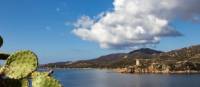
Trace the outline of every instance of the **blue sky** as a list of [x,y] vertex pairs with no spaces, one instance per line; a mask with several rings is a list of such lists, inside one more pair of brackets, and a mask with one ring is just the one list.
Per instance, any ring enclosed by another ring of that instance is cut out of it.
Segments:
[[[98,43],[90,41],[83,40],[71,32],[74,28],[72,23],[76,22],[80,17],[86,15],[92,18],[103,12],[113,10],[113,0],[53,0],[0,0],[0,34],[4,39],[4,45],[0,50],[6,52],[10,53],[18,50],[27,49],[32,50],[37,53],[37,54],[40,59],[41,63],[46,63],[51,62],[72,60],[87,59],[95,58],[99,56],[111,53],[122,52],[127,52],[132,49],[121,50],[109,49],[102,49]],[[171,21],[171,25],[175,27],[177,31],[181,32],[184,36],[174,37],[165,37],[161,39],[160,43],[156,45],[155,49],[166,51],[191,45],[200,43],[200,38],[199,40],[200,34],[200,24],[188,21],[179,19]]]

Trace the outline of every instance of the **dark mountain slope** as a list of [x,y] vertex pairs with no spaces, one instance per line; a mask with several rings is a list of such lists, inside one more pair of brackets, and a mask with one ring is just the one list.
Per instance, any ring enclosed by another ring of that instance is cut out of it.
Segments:
[[141,53],[146,54],[158,54],[163,52],[155,50],[148,48],[142,48],[140,49],[129,52],[129,54]]

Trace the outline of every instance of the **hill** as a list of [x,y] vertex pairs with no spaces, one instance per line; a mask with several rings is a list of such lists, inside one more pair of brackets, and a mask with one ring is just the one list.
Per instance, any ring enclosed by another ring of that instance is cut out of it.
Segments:
[[[95,59],[87,60],[82,60],[71,63],[54,63],[42,65],[42,67],[52,67],[52,68],[56,66],[56,67],[75,68],[120,68],[133,65],[135,64],[135,60],[138,59],[147,59],[155,61],[160,61],[164,62],[169,61],[180,61],[189,60],[195,62],[200,62],[200,45],[194,45],[196,46],[192,46],[184,48],[173,50],[168,52],[164,52],[155,50],[148,48],[144,48],[132,51],[128,53],[119,53],[106,55],[99,57]],[[52,66],[53,65],[55,66]]]

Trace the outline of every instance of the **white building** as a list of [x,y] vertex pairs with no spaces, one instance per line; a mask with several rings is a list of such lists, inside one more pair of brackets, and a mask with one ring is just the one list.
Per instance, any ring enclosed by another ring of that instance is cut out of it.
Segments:
[[140,60],[138,59],[136,59],[136,65],[139,66],[140,64]]

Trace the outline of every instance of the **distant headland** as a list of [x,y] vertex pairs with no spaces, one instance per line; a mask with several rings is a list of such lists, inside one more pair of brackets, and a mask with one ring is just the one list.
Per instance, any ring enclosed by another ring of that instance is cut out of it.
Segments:
[[128,53],[119,53],[102,56],[98,58],[89,60],[82,60],[74,62],[69,61],[65,62],[61,62],[45,64],[41,65],[41,68],[94,68],[109,69],[113,69],[118,72],[127,73],[199,73],[200,71],[200,45],[192,45],[194,46],[187,47],[166,52],[159,51],[147,48],[144,48],[132,51]]

